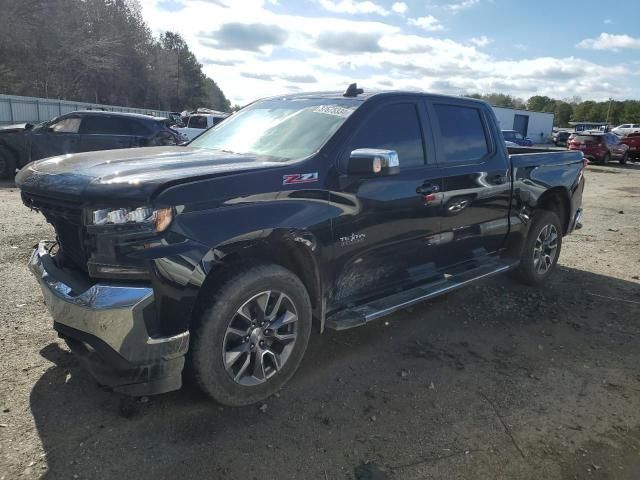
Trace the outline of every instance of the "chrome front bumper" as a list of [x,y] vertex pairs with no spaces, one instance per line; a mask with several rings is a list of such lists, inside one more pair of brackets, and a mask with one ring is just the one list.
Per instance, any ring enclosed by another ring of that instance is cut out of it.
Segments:
[[[46,305],[54,321],[54,328],[80,353],[91,362],[90,369],[100,382],[126,393],[145,394],[174,390],[181,387],[180,375],[189,343],[189,331],[168,337],[154,338],[149,336],[144,319],[145,310],[153,309],[154,296],[152,287],[102,283],[91,285],[79,292],[54,276],[56,268],[46,248],[47,242],[41,242],[34,250],[29,262],[29,268],[40,284]],[[144,385],[150,385],[152,391],[145,390]],[[162,384],[157,392],[158,382]]]

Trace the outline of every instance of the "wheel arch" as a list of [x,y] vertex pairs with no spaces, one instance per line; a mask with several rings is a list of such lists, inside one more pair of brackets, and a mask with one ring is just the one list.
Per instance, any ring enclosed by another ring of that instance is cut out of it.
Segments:
[[193,319],[198,316],[205,302],[205,295],[223,283],[230,277],[259,264],[273,264],[285,268],[298,277],[305,287],[311,301],[313,320],[320,330],[323,331],[325,304],[322,291],[321,273],[319,266],[318,254],[315,239],[309,232],[293,230],[281,231],[272,231],[267,237],[250,243],[240,242],[219,247],[211,251],[212,256],[217,259],[206,272],[205,278],[199,290],[193,311]]
[[568,190],[564,187],[553,187],[542,194],[535,205],[537,209],[549,210],[555,212],[559,219],[560,219],[563,231],[563,235],[567,234],[569,228],[571,217],[571,204]]

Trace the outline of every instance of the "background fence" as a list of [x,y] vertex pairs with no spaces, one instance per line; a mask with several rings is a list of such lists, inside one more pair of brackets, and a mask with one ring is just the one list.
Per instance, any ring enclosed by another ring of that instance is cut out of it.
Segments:
[[0,125],[5,125],[15,123],[38,123],[46,121],[58,116],[78,110],[95,109],[110,111],[121,112],[139,113],[163,117],[167,117],[169,112],[165,111],[107,105],[51,99],[5,95],[0,94]]

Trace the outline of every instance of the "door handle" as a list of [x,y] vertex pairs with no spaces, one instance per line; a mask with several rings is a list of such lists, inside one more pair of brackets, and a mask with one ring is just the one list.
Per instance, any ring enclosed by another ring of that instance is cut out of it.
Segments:
[[428,184],[424,184],[416,189],[416,193],[422,195],[426,195],[439,192],[439,187],[438,185]]

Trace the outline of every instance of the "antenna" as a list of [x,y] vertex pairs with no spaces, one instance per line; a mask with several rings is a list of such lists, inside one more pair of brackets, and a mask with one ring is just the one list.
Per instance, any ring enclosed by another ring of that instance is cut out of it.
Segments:
[[345,97],[355,97],[360,94],[364,93],[363,89],[357,87],[357,83],[351,83],[346,90],[343,95]]

